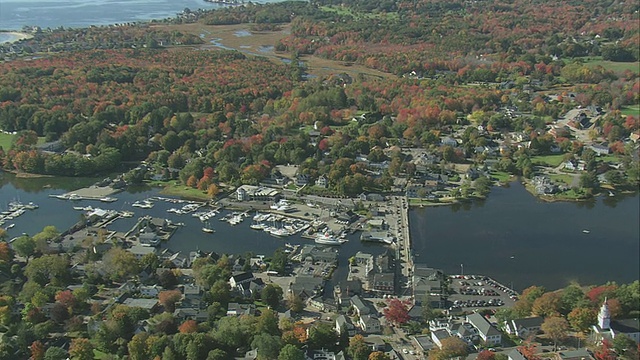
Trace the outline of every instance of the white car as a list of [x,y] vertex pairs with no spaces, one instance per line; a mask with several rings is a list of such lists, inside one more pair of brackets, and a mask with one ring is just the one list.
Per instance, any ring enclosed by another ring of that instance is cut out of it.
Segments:
[[409,353],[408,349],[404,348],[406,349],[404,349],[401,351],[405,354],[408,354]]

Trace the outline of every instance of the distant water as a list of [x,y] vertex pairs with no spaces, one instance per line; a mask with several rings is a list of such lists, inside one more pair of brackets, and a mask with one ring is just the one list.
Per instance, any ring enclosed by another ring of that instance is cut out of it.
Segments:
[[18,37],[12,34],[0,32],[0,43],[10,42],[14,41],[18,39]]
[[[193,10],[200,9],[216,9],[224,6],[218,4],[210,3],[203,0],[0,0],[0,29],[11,30],[20,30],[24,26],[39,26],[43,28],[70,27],[74,28],[81,27],[87,27],[91,25],[106,25],[118,23],[142,21],[172,17],[186,8]],[[282,0],[258,0],[253,3],[263,3],[278,2]]]
[[640,278],[640,199],[638,194],[599,198],[590,203],[546,203],[533,198],[520,183],[512,183],[510,188],[494,188],[486,201],[459,207],[420,208],[410,211],[410,223],[414,253],[418,255],[415,262],[442,269],[451,274],[482,274],[491,276],[507,285],[511,283],[515,289],[521,290],[531,285],[542,285],[552,290],[566,286],[572,280],[584,285],[597,284],[613,281],[628,283]]

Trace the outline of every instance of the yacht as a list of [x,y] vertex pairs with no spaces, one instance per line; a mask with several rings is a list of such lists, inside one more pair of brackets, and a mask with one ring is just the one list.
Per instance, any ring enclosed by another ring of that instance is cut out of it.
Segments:
[[328,245],[340,245],[348,240],[344,239],[341,239],[337,238],[329,233],[330,232],[325,232],[320,234],[316,235],[315,239],[315,243],[317,244]]
[[215,231],[214,229],[206,227],[203,227],[202,230],[203,232],[208,233],[214,233]]

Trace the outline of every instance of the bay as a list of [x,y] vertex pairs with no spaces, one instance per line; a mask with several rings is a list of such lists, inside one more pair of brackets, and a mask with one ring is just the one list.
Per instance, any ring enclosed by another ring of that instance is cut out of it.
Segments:
[[627,283],[640,278],[640,201],[637,193],[612,197],[601,197],[589,202],[574,203],[562,202],[549,203],[538,200],[529,194],[520,183],[512,183],[509,188],[493,188],[487,200],[453,207],[435,207],[414,209],[410,213],[410,224],[413,250],[416,262],[443,269],[449,274],[481,274],[493,277],[507,285],[512,284],[515,289],[520,290],[532,285],[541,285],[549,289],[561,288],[574,281],[584,285],[602,284],[608,281]]
[[[1,0],[0,5],[0,29],[9,30],[19,30],[26,26],[38,26],[42,28],[73,27],[71,28],[106,25],[120,23],[143,21],[158,19],[172,18],[187,7],[191,10],[204,9],[214,9],[226,6],[201,0],[65,0]],[[282,0],[259,0],[252,3],[262,3],[277,2]]]

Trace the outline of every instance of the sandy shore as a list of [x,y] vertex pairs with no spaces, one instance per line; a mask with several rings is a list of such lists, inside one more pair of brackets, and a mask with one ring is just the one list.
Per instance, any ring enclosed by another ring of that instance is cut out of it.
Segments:
[[34,37],[30,34],[19,32],[0,32],[0,43],[9,43],[31,38]]

